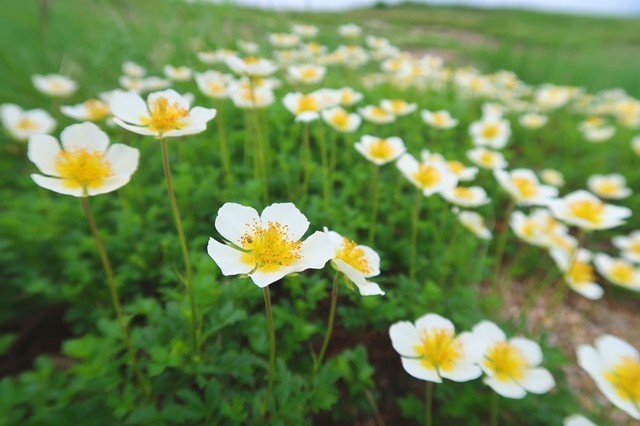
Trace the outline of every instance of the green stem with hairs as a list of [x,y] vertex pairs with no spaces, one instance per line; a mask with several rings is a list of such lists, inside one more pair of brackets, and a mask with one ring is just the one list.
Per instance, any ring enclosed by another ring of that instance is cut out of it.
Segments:
[[433,382],[427,380],[426,384],[425,397],[425,426],[432,426],[432,412],[433,390]]
[[330,310],[328,324],[327,329],[321,350],[319,355],[315,362],[313,373],[316,374],[318,370],[321,365],[329,343],[332,333],[334,322],[337,303],[338,290],[339,284],[339,279],[340,273],[336,271],[333,281],[333,285],[332,289]]
[[371,218],[369,232],[369,245],[373,245],[375,239],[379,202],[379,166],[375,164],[372,165],[373,168],[371,182],[370,196],[372,197],[372,201]]
[[498,426],[499,410],[499,395],[495,392],[493,392],[492,395],[491,406],[491,410],[490,425],[493,426]]
[[416,251],[418,232],[418,226],[420,209],[421,201],[423,197],[422,192],[418,189],[416,193],[412,215],[411,228],[410,251],[409,278],[412,282],[415,278],[416,272]]
[[265,305],[265,311],[267,320],[270,352],[269,353],[268,382],[267,391],[264,398],[262,408],[262,417],[264,419],[268,410],[268,405],[272,395],[275,367],[275,362],[276,348],[274,323],[273,318],[271,301],[269,287],[267,286],[263,288],[263,293]]

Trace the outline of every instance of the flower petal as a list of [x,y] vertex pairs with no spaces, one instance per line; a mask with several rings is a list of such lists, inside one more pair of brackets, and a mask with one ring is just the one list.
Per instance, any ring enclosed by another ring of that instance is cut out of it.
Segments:
[[403,367],[407,373],[414,377],[419,379],[437,383],[442,383],[442,381],[435,369],[429,370],[424,367],[419,359],[401,358],[402,363]]
[[301,259],[293,265],[294,270],[297,272],[307,269],[322,269],[328,261],[332,259],[335,254],[335,251],[326,233],[320,231],[316,231],[303,242],[299,252]]
[[64,185],[62,180],[57,178],[47,177],[40,175],[36,174],[32,174],[31,177],[36,184],[44,188],[61,194],[74,196],[77,197],[83,197],[83,192],[82,188],[71,188]]
[[131,176],[136,170],[138,166],[139,156],[139,150],[123,144],[113,144],[108,149],[105,155],[106,160],[110,163],[111,168],[114,174]]
[[274,203],[263,210],[260,216],[263,228],[267,228],[270,222],[277,223],[287,227],[286,233],[289,239],[296,241],[300,240],[309,228],[309,222],[307,219],[293,203]]
[[488,385],[497,393],[506,398],[519,399],[523,398],[526,394],[525,390],[512,380],[501,381],[494,377],[486,377],[483,382]]
[[538,343],[528,339],[520,337],[514,337],[509,340],[509,343],[516,347],[520,350],[527,360],[530,366],[534,367],[539,365],[542,362],[543,356],[542,352]]
[[109,107],[113,115],[118,119],[127,123],[137,125],[142,125],[141,118],[150,116],[146,103],[139,95],[135,93],[115,90],[109,100]]
[[416,328],[421,331],[423,330],[440,329],[450,330],[451,332],[455,332],[455,327],[451,321],[437,314],[430,313],[420,317],[416,321]]
[[92,151],[104,152],[107,148],[109,144],[109,136],[94,124],[89,122],[85,122],[78,124],[74,124],[67,127],[62,131],[60,136],[63,149],[67,150],[67,151],[79,148],[83,148]]
[[260,219],[256,210],[250,207],[241,205],[236,203],[225,203],[218,211],[215,221],[215,226],[217,230],[225,239],[242,248],[241,238],[244,234],[251,232],[253,227],[260,224]]
[[476,379],[482,375],[482,371],[480,367],[476,365],[469,363],[462,363],[455,366],[453,370],[448,372],[441,370],[440,371],[441,376],[448,379],[458,382],[463,382]]
[[523,379],[518,382],[526,391],[538,394],[542,394],[547,392],[555,386],[555,381],[549,371],[543,368],[535,368],[527,371]]
[[224,276],[243,274],[248,274],[253,268],[255,266],[242,261],[243,252],[228,246],[220,243],[211,237],[207,246],[207,251],[209,255],[216,263]]
[[408,321],[401,321],[392,325],[389,329],[389,333],[393,348],[402,356],[409,357],[418,356],[414,348],[420,344],[420,338],[414,324]]
[[47,175],[56,176],[58,175],[55,164],[56,157],[61,150],[59,143],[54,137],[47,135],[34,135],[29,138],[28,149],[28,157],[38,168],[41,172]]

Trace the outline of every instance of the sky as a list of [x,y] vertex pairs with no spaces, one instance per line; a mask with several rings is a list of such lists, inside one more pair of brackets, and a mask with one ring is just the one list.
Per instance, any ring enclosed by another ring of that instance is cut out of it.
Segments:
[[[593,15],[630,16],[640,16],[640,0],[418,0],[430,4],[454,4],[489,8],[500,7],[521,8],[557,12],[563,12]],[[215,2],[229,2],[238,4],[268,8],[295,10],[338,11],[360,7],[368,7],[380,1],[389,4],[395,4],[403,2],[403,0],[203,0]]]

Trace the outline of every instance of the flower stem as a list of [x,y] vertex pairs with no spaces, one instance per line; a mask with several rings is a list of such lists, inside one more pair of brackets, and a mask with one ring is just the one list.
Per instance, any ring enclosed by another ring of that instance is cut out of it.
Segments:
[[426,408],[425,416],[426,414],[425,423],[426,426],[432,426],[432,411],[433,389],[433,382],[427,380],[426,384],[425,399],[425,410]]
[[121,305],[119,293],[116,285],[112,268],[103,243],[100,236],[86,196],[80,197],[84,214],[86,218],[92,234],[94,238],[100,259],[107,278],[107,282],[110,292],[112,304],[121,330],[123,339],[127,348],[131,364],[137,379],[138,383],[146,397],[149,398],[151,391],[151,386],[144,377],[139,367],[132,341],[129,334],[128,327]]
[[217,109],[218,113],[218,117],[216,117],[216,123],[218,132],[220,148],[220,152],[222,164],[226,182],[227,188],[231,188],[233,183],[233,177],[230,165],[230,160],[225,129],[224,127],[223,114],[223,106],[221,102]]
[[495,392],[493,392],[492,395],[491,406],[491,410],[490,425],[493,426],[498,426],[499,410],[499,395]]
[[369,231],[369,245],[372,245],[374,243],[377,220],[379,201],[379,166],[372,164],[373,169],[372,173],[370,195],[372,198],[372,202],[371,219]]
[[267,392],[263,401],[262,412],[263,419],[266,414],[269,402],[272,394],[274,377],[276,348],[275,344],[275,333],[269,287],[267,286],[263,288],[263,293],[265,305],[265,311],[267,320],[269,341],[270,351],[269,358],[268,381],[268,385]]
[[328,212],[328,208],[329,202],[331,195],[330,172],[330,168],[327,145],[326,136],[326,132],[325,128],[323,124],[321,124],[320,129],[320,135],[319,141],[321,157],[322,174],[323,196],[323,208],[326,215]]
[[159,139],[162,156],[163,166],[169,197],[171,209],[176,229],[178,236],[185,269],[185,273],[182,280],[187,290],[190,306],[191,326],[193,345],[193,350],[194,356],[198,357],[199,348],[197,318],[194,294],[192,283],[192,269],[186,241],[177,204],[171,172],[168,152],[167,139]]
[[505,220],[504,227],[501,232],[499,238],[497,242],[496,255],[496,260],[494,272],[494,289],[496,292],[502,289],[502,286],[500,280],[500,275],[503,257],[507,239],[509,231],[509,227],[508,222],[510,219],[511,213],[515,206],[515,201],[511,200],[505,212]]
[[418,225],[420,209],[420,206],[423,195],[421,191],[417,189],[412,215],[411,234],[410,257],[409,274],[409,278],[412,282],[415,278],[416,272],[416,250],[418,231]]
[[314,376],[318,370],[321,365],[329,343],[332,333],[334,322],[337,303],[338,290],[339,286],[339,279],[340,273],[336,271],[333,281],[333,285],[332,289],[330,310],[328,324],[327,329],[321,350],[319,355],[315,362],[314,371]]
[[310,143],[309,124],[305,122],[303,125],[303,133],[301,149],[300,159],[303,169],[302,183],[301,185],[302,199],[306,200],[309,182],[311,166],[311,152]]

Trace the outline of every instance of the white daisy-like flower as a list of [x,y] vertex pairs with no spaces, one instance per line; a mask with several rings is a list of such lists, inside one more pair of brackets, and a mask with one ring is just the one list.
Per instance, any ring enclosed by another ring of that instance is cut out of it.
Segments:
[[377,284],[366,279],[380,275],[380,257],[374,250],[367,246],[359,245],[353,241],[348,239],[333,231],[324,228],[334,249],[334,256],[331,261],[333,268],[344,274],[349,281],[356,285],[361,295],[365,296],[372,295],[383,295],[385,294]]
[[193,71],[191,68],[184,66],[175,66],[168,64],[163,67],[163,71],[166,77],[174,81],[183,82],[191,80],[193,76]]
[[514,200],[519,205],[545,205],[558,194],[558,189],[554,187],[540,184],[534,172],[528,169],[515,169],[510,172],[496,168],[494,175],[501,188],[505,190]]
[[283,97],[282,101],[287,110],[295,116],[295,120],[301,122],[309,122],[318,119],[322,110],[329,107],[322,95],[317,91],[307,94],[303,94],[298,92],[288,93]]
[[575,244],[572,242],[576,240],[568,234],[568,228],[564,225],[553,218],[547,209],[540,208],[532,211],[529,216],[519,211],[513,211],[509,220],[510,227],[518,237],[530,244],[546,248],[558,245],[567,250],[573,249]]
[[443,110],[436,111],[422,110],[421,113],[421,117],[424,122],[430,126],[439,129],[449,129],[454,127],[458,124],[458,120],[452,117],[449,111]]
[[110,100],[110,108],[114,116],[114,122],[120,126],[135,133],[143,135],[151,135],[157,138],[174,137],[199,133],[206,129],[206,123],[215,117],[217,110],[200,107],[190,108],[189,101],[172,89],[148,94],[146,102],[138,95],[134,93],[120,92],[114,93]]
[[457,215],[458,219],[463,226],[469,230],[476,236],[481,239],[488,240],[492,240],[492,233],[486,225],[484,218],[476,212],[462,210]]
[[396,116],[404,116],[409,114],[413,112],[417,109],[417,103],[410,103],[404,100],[400,99],[384,99],[380,101],[380,106],[385,110],[391,113]]
[[521,126],[530,129],[537,129],[543,127],[547,123],[548,119],[546,115],[533,112],[529,112],[520,116],[518,120]]
[[354,146],[356,150],[366,158],[366,159],[379,166],[386,164],[397,159],[405,153],[406,149],[404,143],[401,138],[398,137],[380,138],[368,135],[364,135]]
[[248,109],[265,108],[271,105],[275,102],[275,96],[271,88],[265,87],[256,87],[252,89],[240,84],[231,84],[228,90],[230,98],[236,107],[244,109]]
[[356,24],[351,23],[347,24],[343,24],[338,27],[338,34],[346,38],[355,38],[359,37],[362,33],[362,28]]
[[598,426],[583,416],[578,414],[575,414],[565,418],[563,421],[563,426]]
[[400,354],[403,367],[407,373],[418,379],[437,383],[441,383],[443,378],[459,382],[469,381],[478,378],[483,373],[477,365],[482,358],[479,342],[471,333],[464,332],[456,336],[454,325],[448,320],[436,314],[426,314],[416,320],[415,324],[408,321],[400,321],[390,326],[389,333],[393,347]]
[[334,129],[340,132],[351,133],[358,129],[361,123],[361,118],[358,114],[350,113],[338,106],[326,109],[321,112],[323,120]]
[[640,263],[640,229],[632,232],[627,236],[617,236],[612,239],[613,245],[621,251],[622,257],[635,263]]
[[46,95],[53,97],[67,97],[73,94],[77,89],[77,83],[73,80],[63,75],[55,74],[51,74],[47,75],[32,75],[32,82],[38,91]]
[[626,260],[613,258],[603,253],[599,253],[594,256],[594,264],[599,273],[612,283],[631,290],[640,291],[640,271],[630,262]]
[[472,123],[469,129],[474,145],[479,146],[484,146],[495,149],[501,149],[506,145],[511,133],[509,120],[497,118],[483,118],[482,120]]
[[237,74],[253,78],[260,77],[265,77],[274,73],[278,67],[273,61],[264,58],[250,57],[241,58],[234,55],[225,58],[225,62],[232,71]]
[[245,53],[250,55],[255,54],[257,53],[259,49],[259,45],[256,43],[251,41],[243,40],[237,40],[236,44],[237,44],[239,50]]
[[405,153],[398,160],[396,164],[403,175],[427,197],[437,193],[442,193],[453,188],[457,185],[458,180],[453,173],[449,170],[444,162],[431,160],[427,161],[418,162],[411,154]]
[[300,43],[300,37],[298,34],[284,33],[273,33],[268,36],[269,43],[277,48],[284,49],[292,48],[296,46]]
[[316,37],[319,31],[317,27],[312,25],[304,24],[294,24],[292,27],[292,32],[304,38],[312,38]]
[[229,95],[229,84],[231,81],[230,75],[226,75],[216,71],[211,70],[203,73],[195,73],[195,80],[200,91],[206,96],[213,99],[226,99]]
[[101,121],[111,116],[111,112],[109,108],[108,104],[98,99],[90,99],[80,104],[69,106],[61,106],[60,108],[62,113],[67,116],[80,121]]
[[137,78],[143,78],[146,73],[146,69],[142,66],[132,61],[127,61],[122,64],[121,70],[124,74],[130,77]]
[[543,183],[553,186],[557,188],[564,186],[565,182],[564,176],[558,171],[554,169],[547,168],[540,171],[540,178]]
[[603,335],[596,339],[595,346],[585,345],[579,345],[576,351],[579,365],[584,369],[595,382],[600,391],[604,394],[611,403],[635,419],[640,420],[640,354],[637,349],[621,339],[611,335]]
[[345,87],[337,90],[340,96],[339,101],[341,106],[350,106],[355,104],[359,102],[363,99],[364,95],[362,93],[358,92],[353,89],[349,87]]
[[640,136],[635,136],[631,141],[631,147],[633,151],[636,155],[640,156]]
[[453,174],[457,177],[459,181],[470,181],[474,180],[479,170],[477,167],[468,167],[463,163],[459,161],[455,160],[444,160],[446,165]]
[[[571,251],[564,250],[554,247],[550,249],[550,253],[556,264],[564,275],[564,279],[571,289],[585,297],[592,300],[596,300],[601,298],[603,294],[603,290],[601,286],[595,282],[596,276],[591,264],[592,254],[588,250],[581,248],[577,248]],[[578,250],[576,254],[575,250]]]
[[577,226],[583,229],[591,230],[608,229],[624,224],[626,219],[631,216],[631,210],[625,207],[616,206],[603,203],[595,196],[587,191],[579,190],[569,194],[562,198],[550,201],[548,205],[553,215],[558,219],[563,221],[568,224]]
[[287,70],[288,74],[292,81],[306,84],[310,84],[319,83],[324,77],[326,73],[326,67],[312,64],[304,64],[302,65],[293,65],[289,66]]
[[535,342],[526,338],[516,337],[508,339],[505,334],[496,324],[485,320],[474,326],[472,332],[483,355],[480,366],[487,376],[484,380],[485,384],[489,385],[492,389],[503,397],[517,399],[523,398],[527,392],[542,394],[547,392],[555,386],[555,382],[549,371],[539,366],[544,358],[539,345]]
[[48,135],[34,135],[29,139],[28,157],[38,168],[43,175],[33,173],[31,176],[35,183],[40,186],[58,193],[77,197],[92,196],[111,192],[127,184],[138,166],[139,150],[120,144],[109,145],[109,137],[92,122],[70,125],[61,132],[61,146],[56,138]]
[[445,200],[453,204],[461,207],[472,208],[478,207],[486,204],[490,202],[490,199],[484,189],[478,186],[465,187],[461,186],[457,186],[455,187],[443,190],[440,194]]
[[373,105],[368,105],[357,110],[363,118],[367,121],[371,123],[378,124],[387,124],[395,121],[396,117],[393,113],[381,107]]
[[602,175],[596,174],[589,177],[587,182],[587,186],[589,190],[599,197],[605,199],[620,199],[627,198],[632,193],[631,189],[627,187],[627,183],[625,177],[617,173],[613,173],[608,175]]
[[26,141],[30,136],[40,134],[48,134],[52,132],[56,125],[56,120],[46,111],[41,109],[25,110],[14,104],[4,104],[0,106],[0,117],[3,126],[12,137],[20,141]]
[[478,147],[467,151],[467,158],[475,164],[480,167],[486,169],[492,170],[506,168],[507,166],[507,162],[504,157],[502,153],[494,151],[482,147]]
[[617,129],[613,126],[602,126],[604,127],[590,128],[585,128],[582,132],[584,137],[588,142],[597,143],[601,143],[605,142],[613,137]]
[[334,247],[326,232],[317,231],[305,240],[301,240],[309,227],[309,223],[305,216],[291,203],[275,203],[265,208],[260,215],[253,208],[234,203],[226,203],[219,209],[215,222],[216,229],[227,242],[223,244],[210,237],[207,251],[226,276],[239,274],[248,275],[257,286],[264,287],[290,274],[309,269],[322,269],[335,255]]

